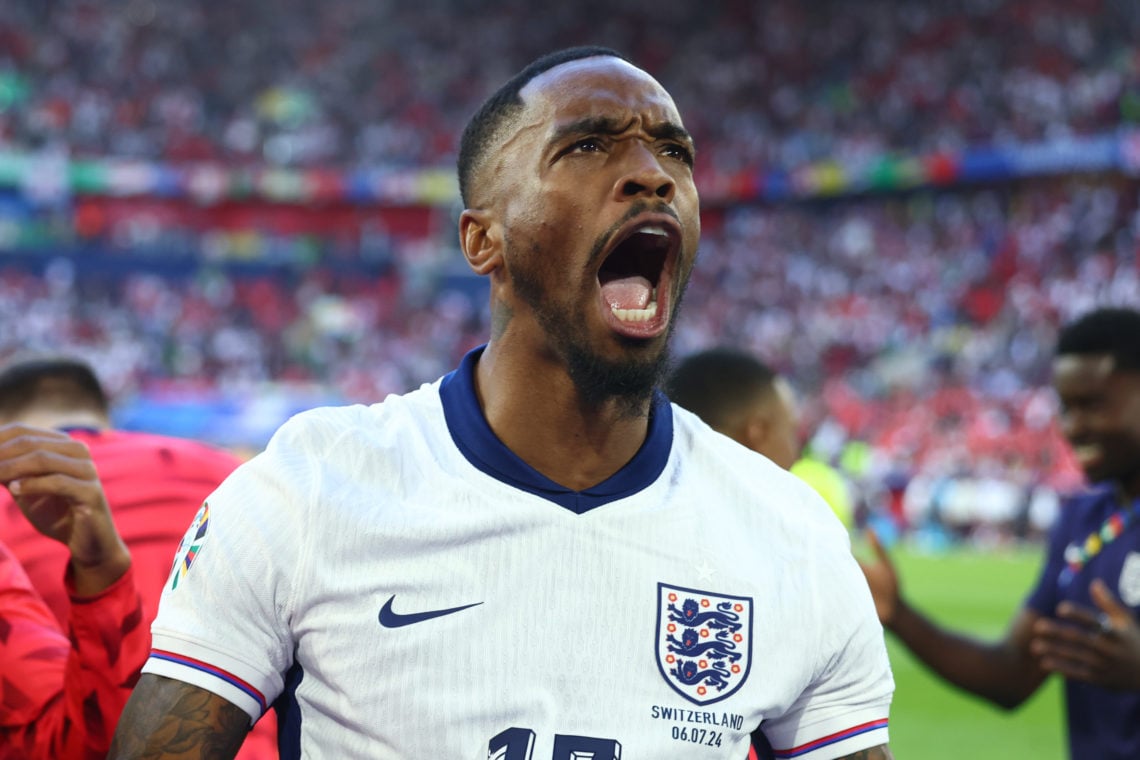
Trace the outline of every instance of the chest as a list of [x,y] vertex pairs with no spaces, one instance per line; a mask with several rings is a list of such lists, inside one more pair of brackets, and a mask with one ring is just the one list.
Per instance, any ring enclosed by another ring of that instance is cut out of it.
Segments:
[[1077,526],[1072,530],[1062,558],[1067,561],[1058,575],[1057,582],[1060,598],[1086,606],[1093,606],[1089,591],[1089,584],[1094,577],[1103,580],[1117,597],[1136,614],[1140,613],[1140,524],[1133,520],[1126,522],[1115,534],[1108,522]]
[[579,516],[537,500],[501,503],[490,500],[476,504],[412,505],[386,510],[385,519],[363,519],[310,566],[315,568],[293,626],[297,636],[296,662],[305,673],[296,697],[311,714],[352,715],[405,757],[477,757],[501,748],[510,757],[567,757],[590,751],[593,757],[719,758],[745,756],[748,734],[764,717],[785,710],[811,677],[816,660],[807,636],[789,643],[787,629],[802,627],[809,614],[796,602],[809,580],[789,557],[766,555],[742,536],[726,536],[705,513],[651,500]]

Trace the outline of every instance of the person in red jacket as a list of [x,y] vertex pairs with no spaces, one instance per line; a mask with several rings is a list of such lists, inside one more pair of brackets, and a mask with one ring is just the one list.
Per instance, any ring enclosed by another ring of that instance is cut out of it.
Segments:
[[[241,461],[234,453],[204,443],[175,437],[114,429],[111,420],[111,402],[96,373],[85,361],[65,356],[27,356],[10,361],[0,372],[0,424],[19,423],[63,431],[89,449],[119,533],[131,553],[141,595],[144,620],[148,629],[157,612],[158,602],[183,535],[206,497]],[[62,580],[67,561],[67,549],[35,532],[24,520],[16,503],[0,494],[0,534],[60,624],[66,627],[72,604]],[[267,760],[277,757],[274,716],[270,714],[256,725],[243,747],[240,760]]]
[[0,427],[0,483],[6,485],[30,527],[57,543],[68,557],[64,586],[71,602],[67,629],[62,630],[12,554],[0,542],[0,760],[92,760],[106,756],[115,726],[148,654],[150,642],[128,550],[116,530],[87,447],[56,431],[11,425]]

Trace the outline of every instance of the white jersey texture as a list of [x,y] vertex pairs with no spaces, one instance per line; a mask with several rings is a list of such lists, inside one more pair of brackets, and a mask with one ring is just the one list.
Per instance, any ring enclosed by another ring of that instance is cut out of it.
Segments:
[[282,758],[571,760],[692,760],[747,757],[750,732],[760,726],[778,757],[830,759],[884,743],[893,685],[880,625],[844,529],[810,487],[656,395],[646,444],[622,471],[588,492],[570,492],[535,472],[498,441],[481,415],[472,386],[478,349],[443,380],[375,405],[314,409],[286,422],[267,447],[216,489],[188,532],[152,628],[154,650],[143,671],[198,685],[238,705],[255,721],[274,702],[280,711]]

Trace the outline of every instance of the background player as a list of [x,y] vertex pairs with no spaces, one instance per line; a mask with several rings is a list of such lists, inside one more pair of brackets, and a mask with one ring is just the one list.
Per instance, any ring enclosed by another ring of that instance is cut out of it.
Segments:
[[1140,518],[1140,311],[1107,307],[1088,314],[1062,329],[1057,342],[1053,382],[1061,403],[1061,426],[1092,486],[1068,501],[1053,529],[1044,566],[1036,586],[1000,641],[986,642],[955,634],[923,616],[902,596],[898,576],[882,546],[874,539],[878,560],[864,565],[882,622],[922,661],[951,683],[1009,710],[1019,705],[1036,691],[1051,671],[1065,677],[1070,757],[1122,760],[1140,755]]
[[746,352],[728,347],[717,347],[686,356],[672,372],[666,387],[667,394],[672,401],[693,412],[717,431],[766,456],[781,467],[788,470],[799,459],[802,448],[799,425],[800,417],[794,392],[789,382],[765,364]]
[[32,587],[18,562],[0,541],[0,758],[19,760],[85,760],[105,757],[115,725],[146,657],[150,642],[128,550],[118,535],[87,448],[60,432],[11,425],[0,427],[0,481],[10,490],[30,525],[63,548],[68,558],[66,590],[72,601],[66,629],[61,630],[50,610]]
[[666,390],[671,401],[695,413],[711,427],[770,459],[807,482],[821,495],[844,525],[850,529],[855,515],[850,483],[838,470],[804,450],[802,443],[801,416],[795,392],[788,381],[750,353],[736,348],[721,346],[694,353],[680,361],[669,377]]

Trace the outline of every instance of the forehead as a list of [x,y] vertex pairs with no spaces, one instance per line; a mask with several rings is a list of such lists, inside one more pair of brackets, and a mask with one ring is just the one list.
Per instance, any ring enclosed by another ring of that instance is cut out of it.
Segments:
[[1061,395],[1090,393],[1102,390],[1113,373],[1114,361],[1111,355],[1063,355],[1056,358],[1053,363],[1053,384]]
[[592,57],[561,64],[532,79],[520,92],[525,107],[520,120],[521,128],[542,127],[550,131],[582,118],[603,117],[624,123],[638,116],[648,125],[672,124],[680,126],[681,120],[673,99],[652,76],[627,62],[614,57]]

